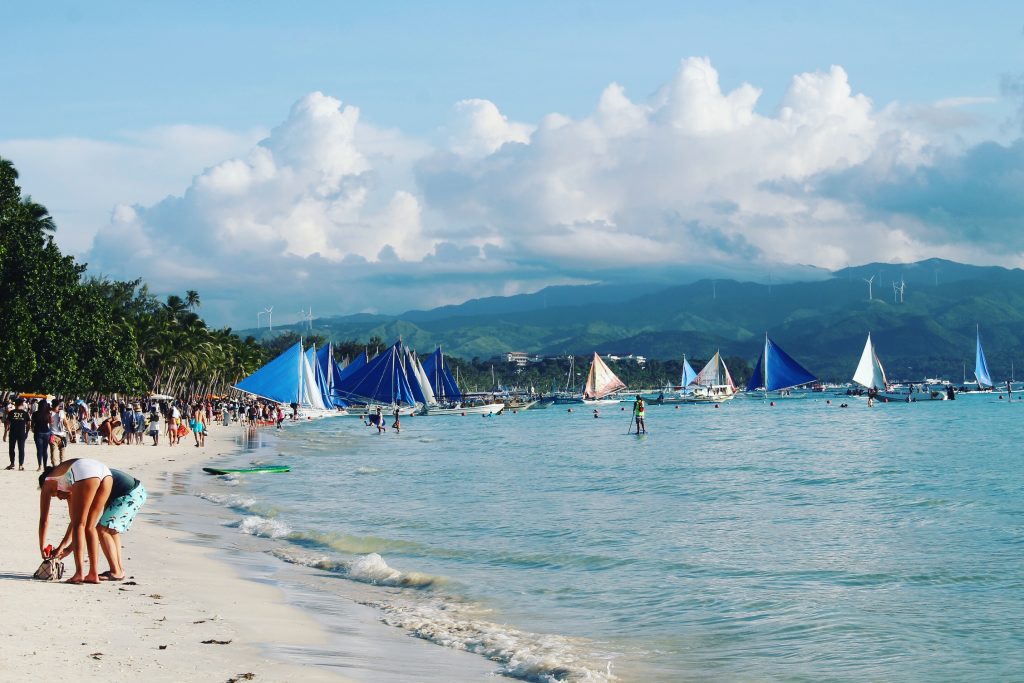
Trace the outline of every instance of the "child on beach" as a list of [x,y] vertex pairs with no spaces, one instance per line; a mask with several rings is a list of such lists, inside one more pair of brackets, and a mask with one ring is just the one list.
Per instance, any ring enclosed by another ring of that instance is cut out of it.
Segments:
[[148,424],[149,435],[152,437],[153,441],[152,445],[157,447],[159,436],[159,424],[160,418],[156,407],[154,406],[151,410],[149,417]]

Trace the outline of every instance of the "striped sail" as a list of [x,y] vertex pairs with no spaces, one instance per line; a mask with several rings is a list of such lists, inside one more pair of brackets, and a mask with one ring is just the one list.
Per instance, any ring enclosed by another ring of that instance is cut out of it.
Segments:
[[603,361],[595,351],[588,376],[583,398],[591,400],[602,398],[620,389],[626,388],[626,386]]

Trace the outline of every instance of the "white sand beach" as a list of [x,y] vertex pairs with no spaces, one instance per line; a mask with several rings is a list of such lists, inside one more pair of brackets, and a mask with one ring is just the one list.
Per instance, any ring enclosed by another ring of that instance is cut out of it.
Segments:
[[[152,494],[124,541],[127,581],[94,585],[71,585],[33,580],[31,575],[40,562],[36,539],[39,502],[34,450],[29,443],[25,471],[0,471],[0,495],[5,503],[5,523],[0,529],[0,603],[3,607],[0,634],[0,681],[20,681],[44,678],[83,681],[135,680],[158,681],[208,680],[223,681],[254,673],[254,680],[345,681],[326,668],[281,663],[266,657],[262,643],[309,645],[325,643],[325,633],[308,614],[286,604],[279,589],[240,579],[230,566],[213,558],[211,551],[183,542],[188,534],[162,525],[159,494],[168,487],[168,473],[195,466],[219,454],[233,450],[238,427],[214,428],[204,448],[196,448],[189,439],[176,446],[121,446],[70,444],[65,457],[91,457],[135,475]],[[67,505],[53,500],[49,542],[57,545],[67,522]],[[231,641],[227,644],[204,644],[203,641]],[[64,564],[73,573],[71,556]]]

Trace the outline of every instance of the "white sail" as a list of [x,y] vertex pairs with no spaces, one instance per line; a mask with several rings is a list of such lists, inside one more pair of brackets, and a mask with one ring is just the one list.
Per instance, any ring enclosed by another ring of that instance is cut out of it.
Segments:
[[584,399],[600,399],[617,390],[626,388],[626,386],[603,361],[595,351],[588,376],[584,395]]
[[857,368],[853,377],[853,381],[869,389],[886,390],[887,382],[884,371],[873,346],[869,332],[869,334]]
[[712,386],[726,386],[730,387],[731,391],[735,393],[735,385],[728,369],[721,357],[718,351],[697,375],[692,384],[709,387]]
[[410,367],[413,372],[413,379],[417,381],[424,396],[426,405],[433,405],[437,403],[427,375],[414,351],[409,350],[410,360]]
[[316,381],[314,372],[307,359],[305,354],[302,354],[300,361],[300,400],[298,401],[300,405],[318,410],[327,410],[327,408],[323,403]]

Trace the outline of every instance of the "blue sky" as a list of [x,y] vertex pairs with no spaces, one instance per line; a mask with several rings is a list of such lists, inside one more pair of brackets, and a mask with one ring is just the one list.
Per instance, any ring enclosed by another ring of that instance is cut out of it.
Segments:
[[[758,273],[803,264],[834,267],[869,259],[896,260],[943,254],[1019,266],[1014,174],[1020,170],[1024,11],[1018,3],[689,3],[669,2],[201,3],[56,2],[6,7],[0,37],[8,62],[0,105],[0,151],[21,169],[24,189],[53,210],[61,244],[111,276],[145,276],[159,289],[205,289],[211,317],[229,322],[250,317],[239,297],[306,296],[309,277],[328,291],[370,290],[373,297],[321,296],[316,303],[325,314],[449,303],[469,296],[526,291],[549,283],[593,281],[634,269]],[[946,169],[974,169],[998,157],[986,210],[963,216]],[[172,231],[203,244],[203,253],[175,257],[173,269],[116,250],[129,242],[138,257]],[[268,279],[224,282],[222,263],[237,254],[240,270],[264,270]],[[973,237],[998,240],[1002,230],[1009,248],[983,248]],[[974,147],[993,142],[1006,153],[980,154]],[[297,282],[283,290],[273,277]],[[706,257],[687,260],[696,247]]]
[[955,96],[998,96],[1001,74],[1024,71],[1024,13],[1019,3],[1003,2],[748,2],[704,3],[666,2],[436,2],[351,3],[333,2],[160,3],[52,2],[7,7],[0,34],[17,67],[7,71],[9,94],[0,103],[6,137],[73,135],[105,136],[121,130],[159,124],[198,123],[237,128],[264,126],[278,119],[289,104],[308,92],[320,90],[357,105],[377,124],[429,135],[456,100],[478,97],[494,101],[514,120],[534,120],[551,110],[579,116],[591,109],[597,92],[614,80],[638,97],[655,90],[682,56],[711,56],[727,89],[747,80],[766,90],[762,105],[776,105],[791,74],[842,64],[858,87],[877,101],[929,102]]

